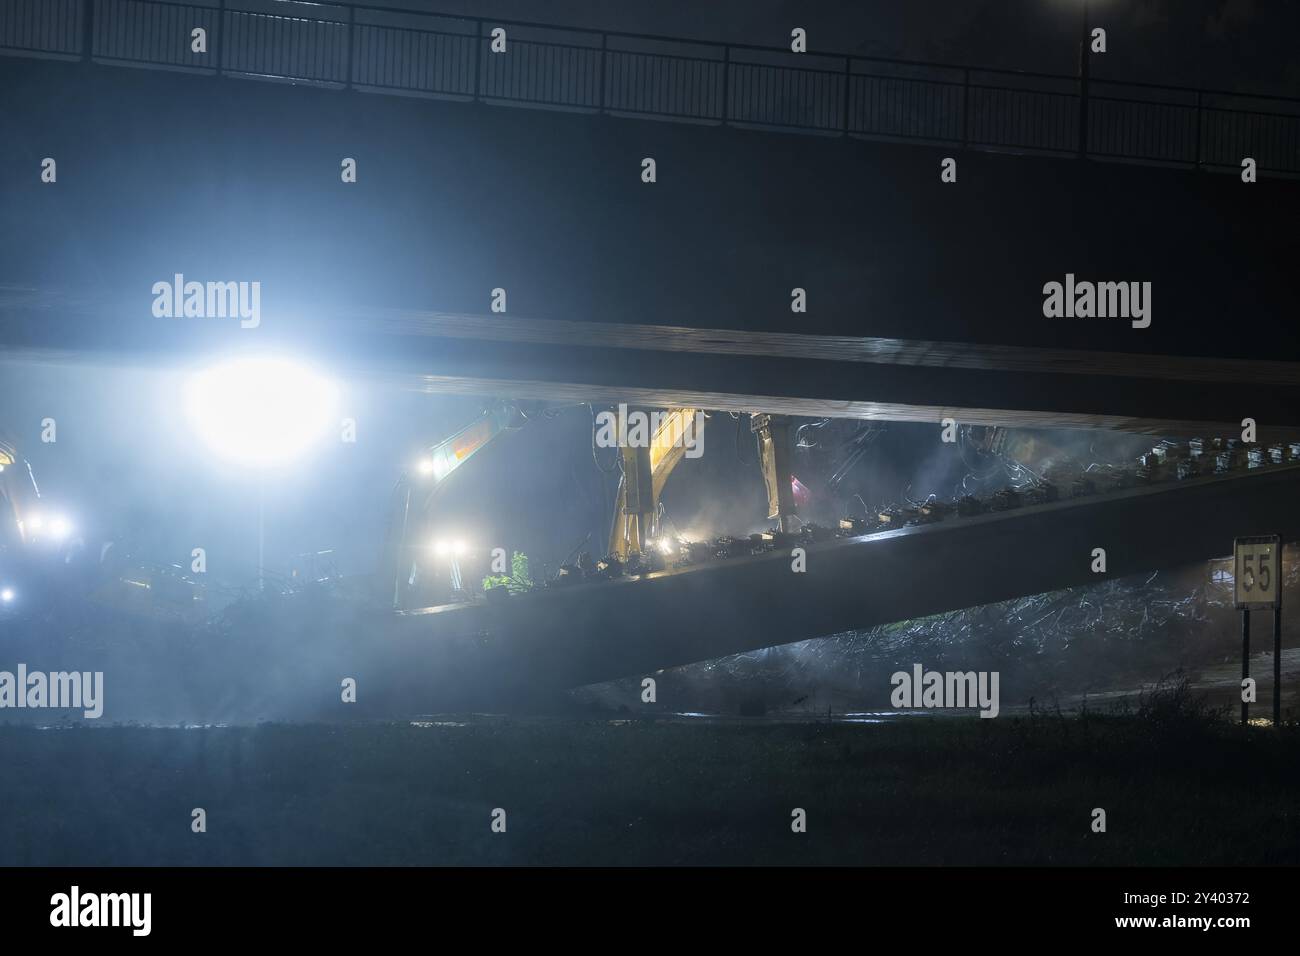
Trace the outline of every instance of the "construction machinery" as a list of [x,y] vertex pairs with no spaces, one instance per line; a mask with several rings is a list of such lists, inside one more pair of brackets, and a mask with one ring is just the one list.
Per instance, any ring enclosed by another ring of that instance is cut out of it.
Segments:
[[67,516],[46,507],[29,462],[21,456],[14,443],[0,438],[0,610],[30,605],[35,597],[47,589],[48,582],[84,550],[84,544]]
[[0,438],[0,613],[22,614],[53,606],[68,607],[85,602],[103,610],[117,611],[134,616],[202,619],[207,609],[205,588],[177,566],[144,562],[125,552],[112,541],[91,540],[85,528],[77,527],[67,515],[49,506],[42,495],[32,468],[13,443]]
[[[621,474],[609,540],[608,556],[625,563],[634,556],[661,547],[660,498],[667,479],[692,446],[701,450],[705,417],[703,410],[683,407],[656,415],[648,444],[625,442],[619,444]],[[627,434],[626,418],[641,412],[620,406],[617,421],[617,435]]]
[[[686,449],[674,436],[703,412],[685,407],[660,416],[652,442],[618,442],[621,475],[606,558],[499,601],[402,602],[386,633],[404,635],[395,646],[430,664],[410,687],[414,700],[469,702],[479,689],[516,701],[528,686],[568,687],[822,635],[1038,593],[1220,556],[1242,530],[1297,536],[1300,522],[1294,495],[1300,479],[1300,441],[1245,449],[1234,438],[1163,440],[1132,462],[1079,464],[1054,436],[995,429],[962,429],[963,450],[995,460],[1008,486],[972,492],[963,484],[951,501],[932,496],[840,520],[838,528],[821,528],[800,516],[799,484],[790,471],[796,430],[787,417],[751,414],[767,495],[771,531],[701,542],[677,542],[662,530],[659,496]],[[501,429],[486,411],[485,420],[430,450],[433,462],[466,433],[480,437],[447,459],[458,466]],[[1108,572],[1099,576],[1091,557],[1098,546],[1108,550]],[[1018,558],[1023,541],[1037,542],[1032,559]],[[618,622],[619,641],[608,641],[611,622]],[[630,412],[620,405],[618,434]]]
[[24,528],[22,516],[26,510],[30,490],[35,491],[34,482],[25,461],[21,460],[13,446],[0,440],[0,614],[4,607],[13,603],[17,596],[16,561],[14,557],[23,544]]
[[[451,475],[500,435],[519,430],[543,410],[540,406],[500,401],[489,404],[475,420],[445,439],[424,450],[413,468],[402,472],[394,488],[392,512],[384,552],[386,564],[381,578],[393,607],[400,609],[427,605],[439,589],[434,586],[430,534],[434,514],[433,503]],[[601,412],[614,417],[612,435],[627,436],[629,416],[643,415],[650,424],[644,440],[611,442],[618,448],[620,477],[605,560],[622,564],[656,556],[662,561],[660,499],[668,477],[693,447],[700,449],[705,418],[701,409],[685,408],[650,413],[620,405],[618,412]],[[455,597],[467,597],[455,545],[446,544]]]
[[21,545],[25,538],[25,528],[24,515],[32,513],[33,501],[40,496],[30,467],[11,443],[0,439],[0,551]]
[[[559,690],[797,641],[1200,562],[1224,555],[1242,532],[1279,534],[1284,542],[1300,538],[1300,444],[1270,448],[1259,465],[1240,455],[1225,469],[1216,455],[1187,453],[1205,466],[1192,475],[1170,463],[1139,476],[1148,465],[1117,469],[1091,485],[1072,484],[1043,495],[1044,485],[1011,496],[994,491],[970,507],[927,514],[920,509],[900,509],[889,517],[842,523],[838,531],[805,525],[796,532],[718,539],[671,567],[615,576],[579,575],[569,586],[537,588],[499,602],[472,602],[400,612],[388,627],[394,664],[422,661],[404,685],[413,707],[505,706],[542,690]],[[1096,548],[1106,549],[1107,567],[1097,571]]]
[[[501,434],[522,428],[529,419],[529,410],[515,403],[500,401],[489,404],[476,419],[447,438],[425,449],[412,468],[402,471],[393,489],[393,506],[382,553],[384,563],[380,578],[394,609],[419,605],[432,591],[432,567],[429,538],[433,502],[451,475]],[[459,583],[458,562],[453,568],[453,579]]]

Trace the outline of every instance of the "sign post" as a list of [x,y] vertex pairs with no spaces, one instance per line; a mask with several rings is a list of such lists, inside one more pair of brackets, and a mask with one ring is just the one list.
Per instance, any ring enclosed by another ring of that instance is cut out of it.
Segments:
[[1281,672],[1281,603],[1280,598],[1274,607],[1273,624],[1274,648],[1274,683],[1273,718],[1275,727],[1281,727],[1281,687],[1282,683]]
[[[1250,614],[1251,609],[1273,609],[1274,683],[1273,716],[1275,726],[1280,724],[1281,676],[1280,618],[1281,614],[1281,535],[1238,537],[1234,542],[1234,605],[1242,611],[1242,684],[1249,678]],[[1248,703],[1243,697],[1241,715],[1242,724],[1248,723]]]

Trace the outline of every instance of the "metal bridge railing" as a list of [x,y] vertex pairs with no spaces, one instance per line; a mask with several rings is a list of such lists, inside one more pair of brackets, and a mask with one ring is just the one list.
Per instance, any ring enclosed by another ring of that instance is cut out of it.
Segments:
[[[0,4],[0,53],[283,79],[340,88],[719,124],[745,125],[784,131],[942,144],[990,150],[1035,151],[1126,161],[1234,168],[1250,155],[1263,173],[1300,176],[1300,100],[910,61],[821,54],[485,19],[454,17],[340,3],[302,3],[290,0],[3,0]],[[191,52],[191,30],[206,30],[207,53]],[[491,52],[492,30],[506,30],[506,53]]]

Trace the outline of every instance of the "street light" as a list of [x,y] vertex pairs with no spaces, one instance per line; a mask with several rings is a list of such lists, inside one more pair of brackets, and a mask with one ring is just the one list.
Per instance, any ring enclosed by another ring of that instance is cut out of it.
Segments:
[[266,471],[299,458],[337,421],[338,389],[333,382],[308,366],[276,357],[247,357],[230,360],[193,374],[185,385],[184,406],[193,428],[218,456],[259,470],[258,519],[258,577],[260,590],[264,579],[264,521],[263,480]]

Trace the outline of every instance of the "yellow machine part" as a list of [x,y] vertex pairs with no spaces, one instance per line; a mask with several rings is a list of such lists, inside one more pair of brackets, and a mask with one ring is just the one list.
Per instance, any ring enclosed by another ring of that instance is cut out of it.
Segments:
[[25,470],[25,464],[13,447],[4,441],[0,441],[0,524],[0,548],[13,541],[22,542],[25,538],[23,517],[32,497],[30,477],[19,474],[20,470]]
[[646,501],[639,495],[634,495],[639,501],[635,509],[629,510],[629,483],[635,487],[638,454],[645,454],[645,449],[621,448],[624,459],[624,480],[620,483],[608,553],[624,560],[632,553],[643,550],[655,532],[654,524],[660,495],[669,476],[685,455],[687,436],[696,442],[700,441],[704,417],[700,409],[682,408],[664,412],[652,436],[649,449],[650,500]]

